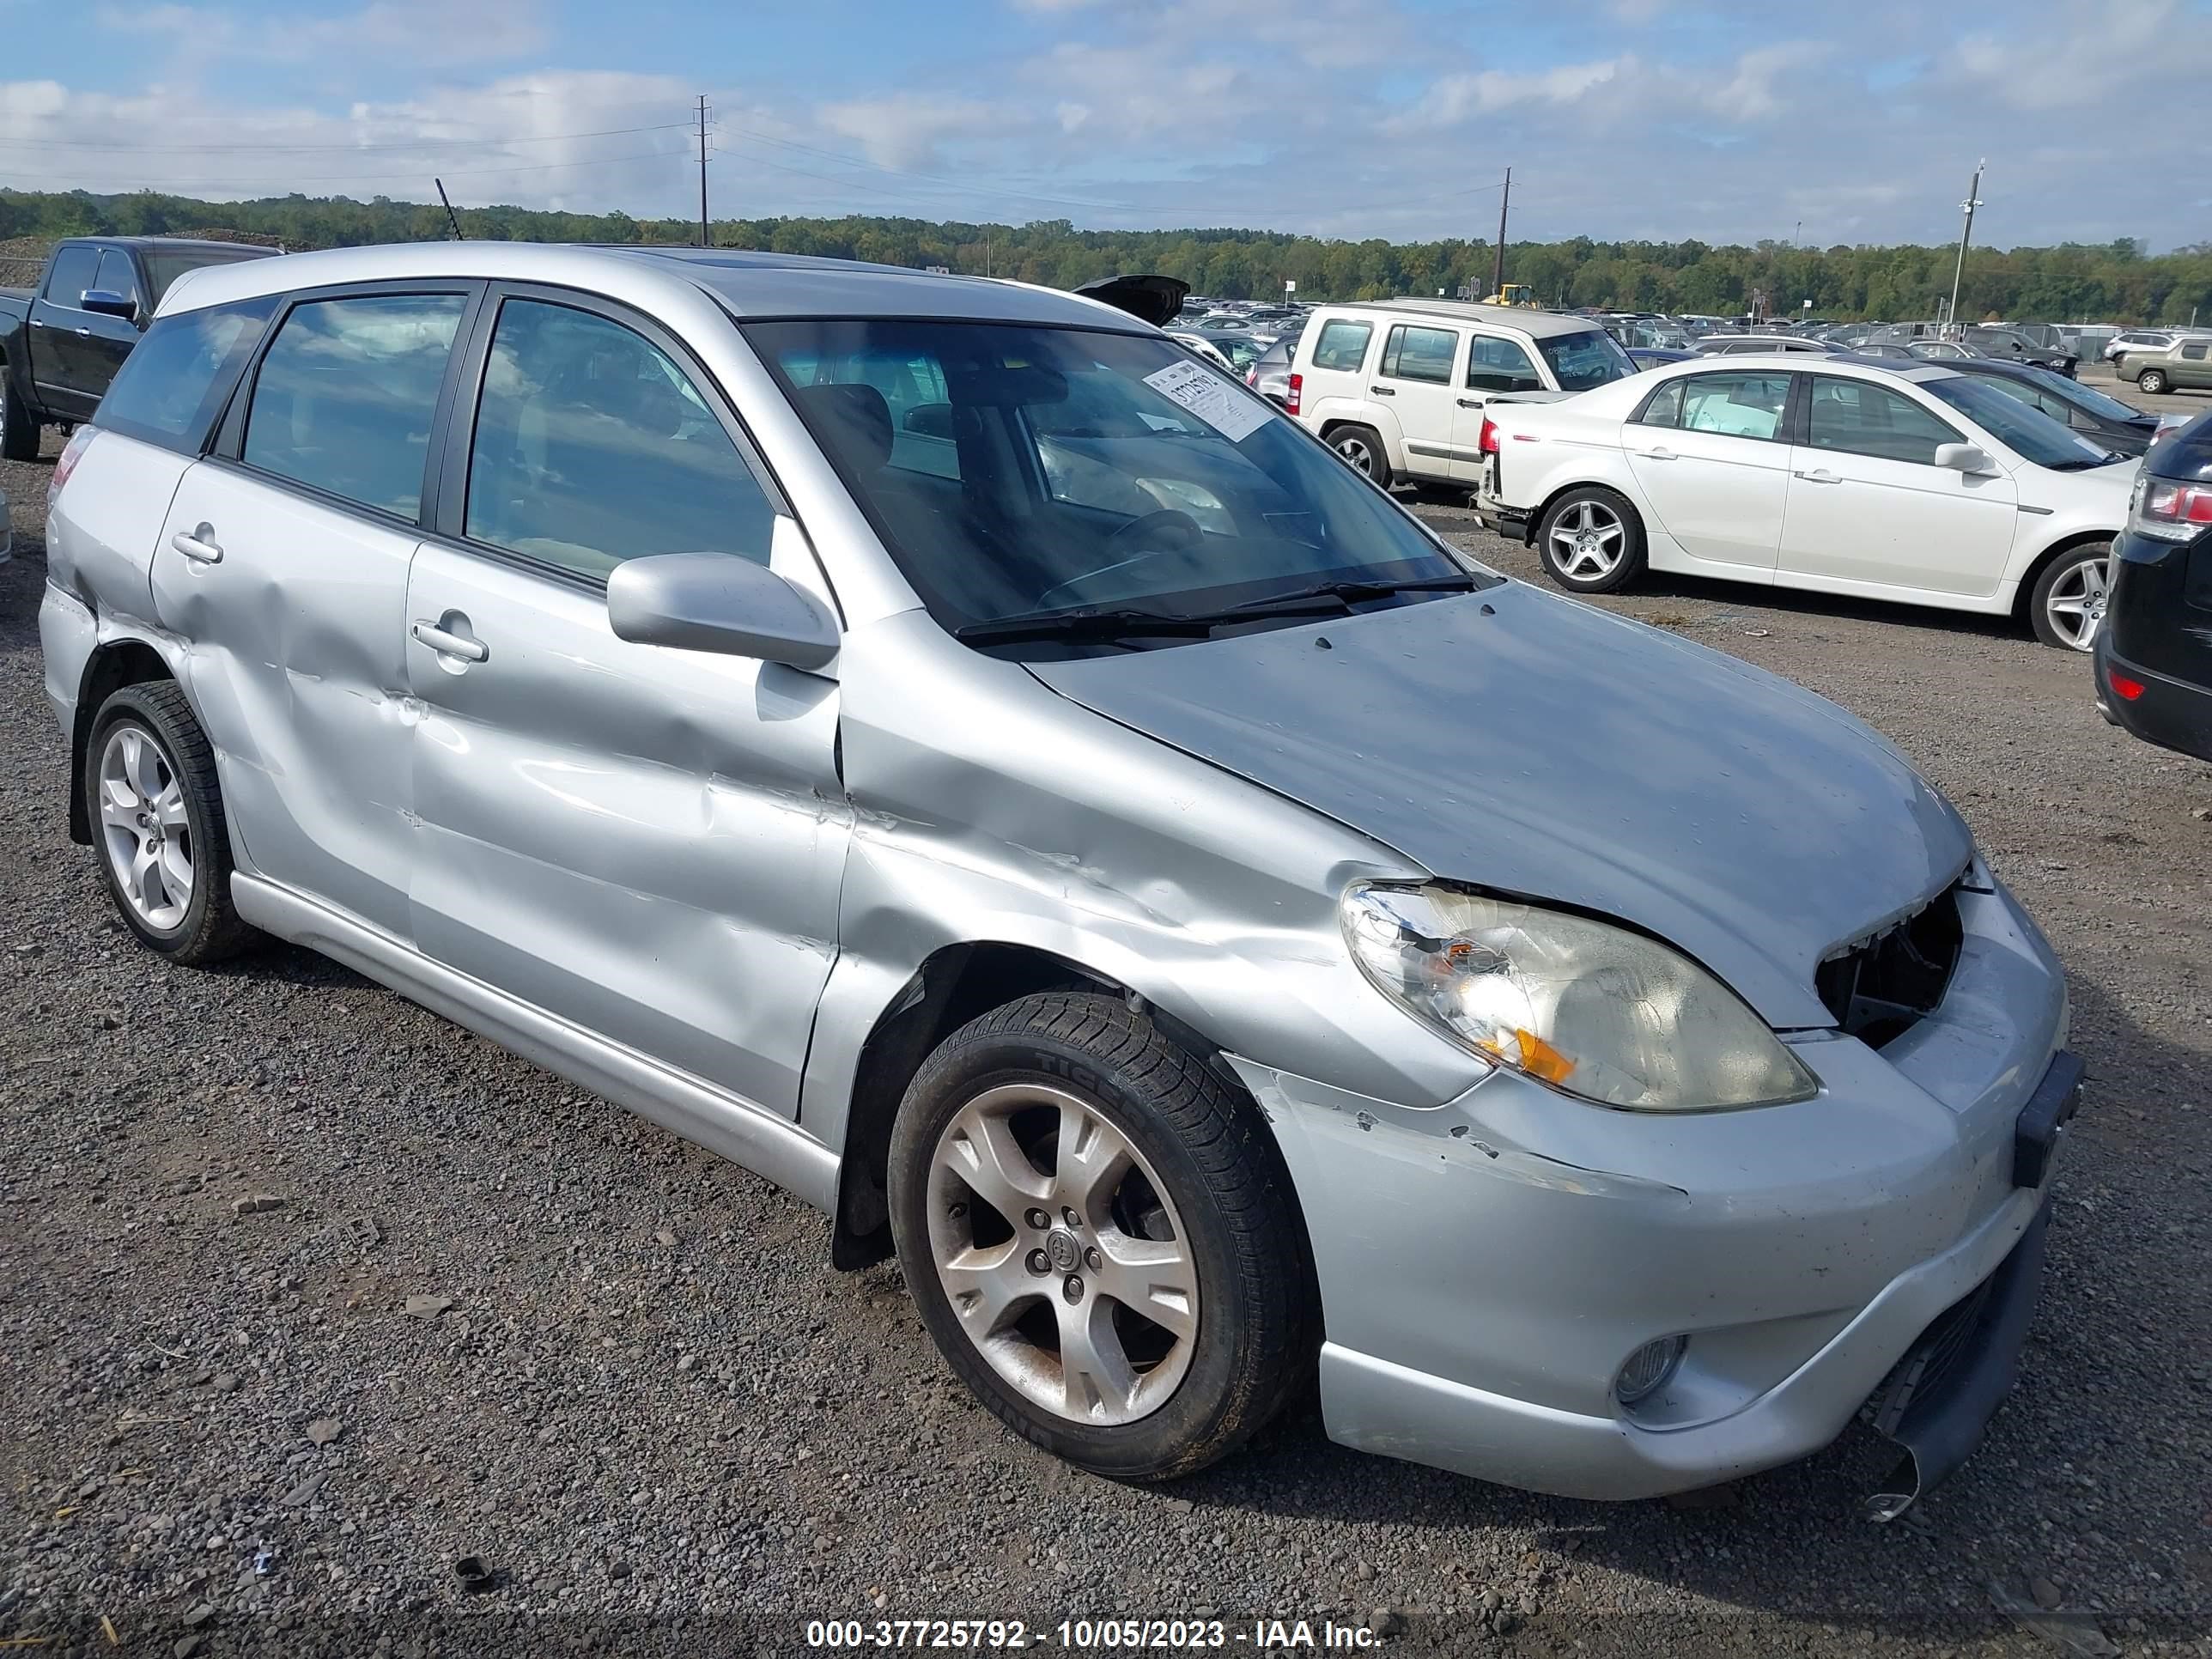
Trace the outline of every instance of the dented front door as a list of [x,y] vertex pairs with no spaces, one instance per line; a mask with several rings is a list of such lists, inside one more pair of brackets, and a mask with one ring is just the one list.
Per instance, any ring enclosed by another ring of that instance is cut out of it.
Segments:
[[610,629],[603,592],[434,541],[415,557],[407,604],[408,672],[422,716],[414,750],[414,794],[420,830],[411,912],[414,937],[425,953],[539,1007],[786,1116],[793,1116],[815,1005],[831,966],[848,816],[836,771],[837,689],[830,681],[768,664],[619,641]]

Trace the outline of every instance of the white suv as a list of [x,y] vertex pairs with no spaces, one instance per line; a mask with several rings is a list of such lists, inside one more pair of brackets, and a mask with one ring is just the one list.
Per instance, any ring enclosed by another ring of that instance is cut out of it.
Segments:
[[1636,365],[1598,323],[1583,317],[1442,300],[1401,299],[1318,308],[1300,337],[1292,361],[1285,410],[1379,484],[1415,479],[1475,485],[1481,474],[1480,432],[1486,404],[1496,400],[1548,401],[1632,375]]

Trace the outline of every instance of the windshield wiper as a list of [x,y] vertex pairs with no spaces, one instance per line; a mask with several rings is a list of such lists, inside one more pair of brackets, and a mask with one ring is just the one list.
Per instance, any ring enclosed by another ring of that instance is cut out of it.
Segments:
[[1334,599],[1347,605],[1388,597],[1404,592],[1447,591],[1470,592],[1477,586],[1474,579],[1465,573],[1435,578],[1403,580],[1337,580],[1267,596],[1231,607],[1228,614],[1247,615],[1300,602]]
[[954,637],[966,643],[994,643],[1060,638],[1107,639],[1149,635],[1206,637],[1218,624],[1218,617],[1187,617],[1132,608],[1106,610],[1077,607],[983,621],[954,629]]

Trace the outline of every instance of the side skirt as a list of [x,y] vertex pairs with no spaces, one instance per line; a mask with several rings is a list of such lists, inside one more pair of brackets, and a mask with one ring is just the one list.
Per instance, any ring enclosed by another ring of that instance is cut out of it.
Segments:
[[834,1212],[839,1164],[837,1154],[791,1122],[758,1103],[682,1073],[431,959],[396,939],[264,878],[240,872],[233,876],[233,897],[240,916],[263,931],[324,954],[551,1072],[620,1104],[683,1138],[761,1175],[824,1212]]

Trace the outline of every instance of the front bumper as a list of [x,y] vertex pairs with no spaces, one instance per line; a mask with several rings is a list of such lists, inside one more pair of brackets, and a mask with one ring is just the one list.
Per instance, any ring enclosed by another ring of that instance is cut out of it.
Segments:
[[[1941,1317],[1993,1279],[2039,1226],[2047,1162],[2023,1166],[2015,1138],[2065,1036],[2064,981],[2039,933],[2001,889],[1959,894],[1966,938],[1943,1005],[1881,1053],[1834,1033],[1792,1038],[1825,1086],[1812,1102],[1735,1113],[1645,1115],[1589,1108],[1501,1070],[1443,1107],[1416,1110],[1341,1092],[1243,1060],[1235,1061],[1274,1127],[1305,1210],[1328,1326],[1320,1376],[1328,1431],[1343,1443],[1530,1489],[1586,1498],[1631,1499],[1704,1486],[1796,1460],[1833,1441]],[[1957,1456],[1925,1440],[1901,1507],[1954,1468],[2009,1383],[2019,1324],[1983,1340],[1985,1363],[1958,1370],[1944,1423]],[[1689,1347],[1671,1380],[1632,1408],[1618,1404],[1612,1385],[1625,1359],[1645,1343],[1680,1334]],[[2006,1306],[2033,1307],[2034,1275],[2014,1270]]]

